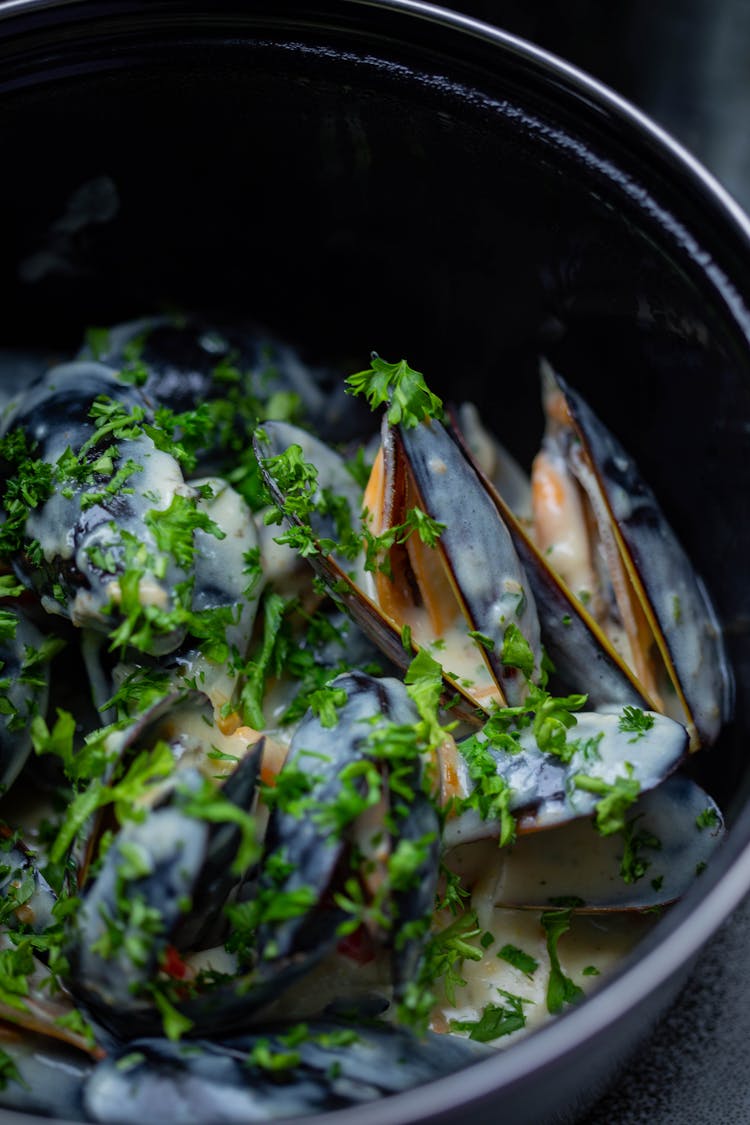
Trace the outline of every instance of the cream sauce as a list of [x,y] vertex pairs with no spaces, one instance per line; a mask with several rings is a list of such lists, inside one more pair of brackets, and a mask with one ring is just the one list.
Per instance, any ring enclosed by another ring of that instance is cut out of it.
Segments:
[[[549,1019],[546,998],[551,968],[547,937],[539,919],[550,898],[573,894],[606,900],[620,888],[621,839],[602,840],[592,827],[593,797],[573,788],[539,797],[541,753],[529,729],[508,771],[517,812],[532,808],[539,821],[557,830],[520,838],[512,848],[497,847],[498,824],[483,821],[474,810],[446,819],[442,859],[469,890],[481,933],[469,939],[478,956],[462,960],[456,993],[440,995],[431,1019],[435,1031],[463,1033],[453,1023],[479,1020],[486,1005],[503,1004],[503,990],[524,1000],[525,1026],[494,1043],[501,1048]],[[117,576],[92,572],[92,548],[121,551],[123,529],[134,533],[154,560],[138,584],[141,604],[169,610],[181,569],[165,558],[142,519],[146,493],[149,511],[165,511],[177,495],[189,497],[222,529],[223,537],[196,530],[194,611],[230,605],[236,613],[226,635],[231,648],[244,657],[250,649],[259,597],[265,587],[314,599],[307,568],[290,548],[277,542],[281,529],[255,518],[229,483],[215,476],[186,483],[176,459],[160,451],[145,435],[129,442],[128,452],[140,467],[136,481],[141,506],[118,519],[102,518],[75,538],[81,498],[55,494],[42,511],[29,514],[28,533],[39,539],[46,562],[73,559],[91,586],[77,590],[66,608],[48,594],[42,601],[50,612],[68,612],[74,625],[101,626],[123,595]],[[475,474],[460,475],[453,441],[435,425],[437,447],[421,432],[406,439],[423,462],[422,484],[434,501],[433,518],[462,516],[444,537],[454,534],[451,582],[460,582],[465,603],[478,607],[477,628],[499,648],[508,623],[518,621],[539,662],[536,617],[524,572],[505,530],[493,533],[495,508],[475,486]],[[237,674],[232,664],[217,664],[196,652],[179,652],[172,667],[175,685],[193,682],[206,698],[180,701],[147,734],[167,741],[177,767],[173,776],[149,789],[149,803],[160,801],[183,772],[195,770],[218,786],[263,738],[260,781],[272,788],[298,725],[283,725],[283,716],[298,685],[282,678],[270,683],[264,699],[265,730],[249,728],[232,708],[237,692]],[[285,990],[262,1015],[297,1020],[324,1010],[335,1000],[364,1003],[373,996],[391,1000],[390,952],[376,944],[383,935],[371,927],[360,941],[343,942],[294,988]],[[561,504],[548,488],[545,508],[536,512],[536,541],[573,591],[599,593],[589,523],[578,485],[550,446],[537,458],[537,471],[557,474]],[[598,987],[655,923],[653,915],[611,913],[573,916],[557,947],[563,972],[586,993]],[[607,726],[595,761],[574,757],[571,767],[610,784],[622,775],[623,762],[632,759],[644,788],[659,782],[682,750],[667,736],[662,747],[639,743],[617,729],[618,716],[613,712],[579,716],[577,737],[594,738]],[[490,671],[484,646],[470,636],[456,597],[456,615],[437,640],[425,608],[414,606],[406,615],[414,637],[477,701],[505,703]],[[526,518],[528,493],[521,471],[481,426],[476,411],[464,410],[470,445],[481,466]],[[318,466],[318,488],[345,493],[356,525],[359,491],[336,453],[311,436],[283,423],[275,425],[279,441],[301,441],[305,458]],[[381,826],[389,803],[385,798],[352,824],[349,835],[369,862],[360,879],[373,897],[385,879],[389,845]],[[449,736],[438,755],[443,802],[469,795],[473,786],[465,761]],[[207,969],[232,974],[237,962],[223,947],[186,954],[188,975]],[[167,854],[174,841],[174,812],[161,809],[155,848]],[[519,947],[537,966],[527,973],[497,955],[505,945]],[[70,437],[63,428],[49,440],[48,461],[64,453]],[[247,560],[258,549],[263,573],[250,593]],[[261,839],[269,812],[257,794],[251,807]],[[208,829],[202,822],[183,846],[199,852]],[[109,741],[113,756],[127,745],[128,732],[117,732]],[[372,576],[361,569],[359,577],[368,596],[376,595]],[[114,671],[116,684],[130,670],[123,664]],[[687,852],[694,870],[700,850]],[[90,671],[95,672],[96,651],[89,652]]]
[[[470,1034],[451,1028],[451,1021],[479,1021],[486,1005],[508,1006],[499,990],[504,990],[524,1000],[525,1026],[510,1034],[490,1041],[498,1048],[504,1048],[541,1026],[550,1018],[546,1002],[550,968],[546,934],[540,923],[538,912],[480,906],[480,925],[495,938],[479,961],[465,960],[459,972],[466,983],[456,988],[454,999],[443,997],[433,1013],[432,1025],[435,1030],[453,1030],[457,1034]],[[557,950],[562,971],[587,995],[604,981],[654,925],[653,916],[617,914],[602,916],[572,914],[569,931],[560,938]],[[530,976],[496,955],[507,943],[519,948],[539,964]]]
[[[488,1004],[504,1006],[500,989],[524,999],[525,1027],[492,1042],[501,1048],[544,1023],[549,1017],[545,999],[551,969],[546,933],[540,922],[541,911],[556,909],[551,903],[538,903],[537,909],[517,909],[497,905],[506,884],[516,876],[513,849],[499,848],[496,840],[483,840],[450,852],[446,862],[471,890],[471,908],[476,914],[480,933],[469,942],[481,956],[478,960],[465,959],[457,972],[465,983],[456,988],[454,996],[442,995],[431,1019],[434,1030],[451,1031],[451,1021],[477,1021]],[[587,994],[597,987],[653,926],[656,916],[638,913],[574,914],[570,916],[570,930],[559,939],[557,951],[563,972]],[[537,961],[537,968],[529,975],[497,955],[507,945],[514,946]],[[559,830],[530,837],[546,852],[554,868]],[[585,857],[578,857],[585,868],[596,874],[598,864],[596,849],[589,847]],[[521,851],[528,845],[527,837],[515,845]],[[584,831],[592,832],[592,825],[586,821]],[[549,894],[556,894],[552,881]]]

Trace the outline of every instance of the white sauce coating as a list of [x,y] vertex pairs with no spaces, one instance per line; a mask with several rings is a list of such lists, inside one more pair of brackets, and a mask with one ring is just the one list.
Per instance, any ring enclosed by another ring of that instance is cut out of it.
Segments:
[[[546,775],[562,767],[543,752],[530,726],[520,736],[521,749],[498,755],[496,777],[511,786],[510,811],[519,815],[519,826],[548,829],[498,848],[499,821],[483,819],[475,808],[447,818],[442,857],[446,867],[461,877],[478,930],[467,938],[468,953],[452,966],[459,978],[453,989],[440,985],[430,1024],[435,1031],[466,1035],[490,1008],[516,1003],[525,1017],[512,1033],[491,1040],[503,1048],[549,1018],[548,991],[556,954],[572,988],[589,991],[605,978],[655,922],[644,914],[572,915],[554,954],[539,915],[557,899],[586,894],[588,908],[622,907],[621,839],[603,840],[593,827],[596,798],[574,780],[576,771],[609,786],[622,779],[624,763],[645,792],[674,769],[684,750],[684,728],[654,714],[655,734],[641,741],[619,727],[621,708],[603,707],[598,713],[579,713],[574,737],[597,748],[578,748],[554,785],[543,791]],[[129,452],[138,463],[137,495],[148,498],[148,513],[167,511],[176,496],[188,497],[221,531],[194,530],[193,612],[229,607],[235,615],[226,633],[231,661],[219,664],[196,649],[170,647],[172,686],[191,685],[196,692],[149,726],[144,743],[167,742],[176,770],[132,803],[141,811],[165,801],[180,778],[221,784],[245,757],[257,753],[261,783],[274,786],[298,724],[281,725],[296,684],[274,673],[263,697],[264,731],[248,726],[237,710],[237,668],[263,633],[256,617],[261,593],[267,589],[303,597],[305,608],[319,604],[306,567],[288,547],[275,542],[281,527],[267,527],[226,480],[215,476],[186,481],[176,458],[160,451],[146,434],[129,441]],[[477,639],[458,611],[437,640],[423,608],[406,612],[415,639],[482,703],[524,700],[530,686],[517,675],[522,666],[508,661],[511,697],[497,689],[498,667],[486,654],[502,650],[509,624],[517,625],[532,652],[533,676],[540,678],[541,646],[533,595],[508,533],[447,431],[436,424],[402,439],[421,466],[421,485],[432,518],[447,520],[442,542],[452,581],[460,587]],[[27,533],[38,538],[47,563],[73,559],[81,575],[92,575],[92,552],[118,552],[123,530],[134,533],[155,560],[137,582],[140,606],[169,610],[182,567],[164,556],[143,518],[143,505],[74,533],[76,499],[56,493],[41,512],[30,513]],[[364,939],[344,940],[296,986],[265,1007],[264,1016],[298,1020],[323,1011],[332,1001],[363,1002],[373,994],[392,1000],[390,950],[381,946],[381,924],[357,920]],[[535,518],[536,541],[572,589],[603,601],[600,543],[593,542],[578,488],[554,445],[537,457],[537,471],[556,478]],[[209,836],[208,818],[193,831],[189,817],[166,806],[157,810],[147,850],[133,825],[123,828],[115,844],[138,849],[150,875],[177,850],[179,862],[197,870]],[[356,878],[373,899],[386,882],[393,843],[383,825],[395,799],[388,791],[346,827],[346,838],[366,861]],[[125,596],[125,583],[100,573],[63,606],[47,593],[42,604],[51,613],[66,612],[75,626],[86,626],[89,668],[96,682],[98,653],[87,627],[104,623]],[[525,520],[530,496],[521,471],[468,408],[464,413],[472,447],[484,471],[516,497],[512,502]],[[293,426],[275,424],[276,440],[301,443],[304,457],[318,466],[318,488],[346,495],[356,526],[360,491],[333,450]],[[673,822],[663,825],[665,872],[677,897],[693,872],[678,872],[671,850],[683,857],[682,804],[694,826],[704,808],[676,795]],[[440,759],[443,800],[469,797],[476,790],[466,762],[448,735]],[[187,978],[203,971],[234,973],[240,962],[222,946],[186,952]],[[98,883],[83,905],[83,917],[105,917],[107,885]],[[103,995],[126,996],[128,966],[123,953],[115,982],[102,978]],[[137,746],[140,730],[114,733],[108,743],[112,754]],[[51,436],[46,456],[53,460],[64,452],[71,436],[62,428]],[[261,839],[270,813],[256,793],[250,806]],[[703,861],[705,836],[686,856],[693,870]],[[101,968],[92,944],[81,956],[94,977]],[[636,810],[650,830],[666,808]],[[133,666],[124,661],[114,669],[114,686],[123,685]],[[247,562],[257,553],[261,570],[251,590]],[[627,498],[614,494],[615,509],[629,517]],[[374,597],[372,577],[361,569],[362,586]],[[513,963],[509,950],[527,958],[526,968]],[[435,923],[450,925],[447,909]],[[642,907],[637,891],[630,906]],[[384,1018],[396,1019],[394,1004]],[[99,681],[95,696],[107,694]]]
[[[457,988],[452,1004],[446,996],[433,1015],[432,1025],[435,1030],[450,1031],[452,1021],[478,1021],[486,1005],[505,1005],[500,989],[524,999],[525,1026],[507,1035],[489,1041],[499,1048],[505,1048],[545,1023],[550,1017],[547,1007],[546,996],[550,971],[545,932],[540,925],[538,912],[492,907],[480,910],[480,919],[485,931],[495,935],[495,940],[487,948],[481,961],[465,960],[460,973],[467,983]],[[603,916],[573,914],[569,932],[562,936],[557,947],[562,970],[585,994],[593,991],[650,930],[656,922],[652,916],[615,914]],[[506,945],[512,945],[532,957],[539,965],[530,976],[496,955]],[[452,1029],[457,1034],[469,1034],[465,1032]],[[596,973],[583,971],[594,968]]]

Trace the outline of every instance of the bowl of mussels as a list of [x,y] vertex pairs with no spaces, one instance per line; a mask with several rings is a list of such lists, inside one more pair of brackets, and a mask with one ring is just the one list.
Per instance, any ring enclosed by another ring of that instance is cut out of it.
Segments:
[[750,887],[750,773],[747,762],[750,367],[749,221],[692,157],[627,103],[570,65],[494,27],[412,0],[29,2],[0,5],[0,287],[0,617],[2,624],[0,731],[0,1103],[5,1121],[232,1123],[287,1119],[339,1125],[460,1120],[573,1121],[605,1087],[684,985],[696,957]]

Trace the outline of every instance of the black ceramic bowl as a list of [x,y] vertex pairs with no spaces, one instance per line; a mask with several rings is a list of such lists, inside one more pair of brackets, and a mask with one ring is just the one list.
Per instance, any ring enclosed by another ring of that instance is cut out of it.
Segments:
[[711,590],[725,628],[737,684],[735,717],[713,750],[698,755],[690,767],[727,811],[728,839],[694,888],[593,996],[495,1058],[407,1094],[313,1120],[315,1125],[508,1120],[517,1125],[567,1118],[588,1104],[674,996],[699,951],[750,887],[750,768],[748,764],[750,469],[750,227],[738,208],[685,152],[631,107],[572,67],[500,31],[415,0],[121,0],[13,0],[0,6],[0,312],[2,345],[74,349],[86,328],[172,307],[209,309],[260,320],[297,344],[310,359],[333,358],[345,372],[364,366],[371,348],[390,358],[405,356],[446,396],[475,398],[518,458],[528,463],[539,435],[537,359],[541,350],[586,395],[638,460]]

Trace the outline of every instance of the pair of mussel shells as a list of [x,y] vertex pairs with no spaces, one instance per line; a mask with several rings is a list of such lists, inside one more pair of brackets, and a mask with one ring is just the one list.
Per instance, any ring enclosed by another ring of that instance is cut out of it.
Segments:
[[[275,473],[276,458],[294,444],[317,470],[316,493],[339,492],[348,499],[354,526],[377,535],[404,526],[409,512],[417,508],[440,527],[435,543],[428,545],[416,534],[397,536],[372,570],[330,548],[330,517],[315,511],[307,518],[320,549],[308,556],[310,564],[357,623],[399,669],[405,670],[419,649],[426,648],[443,668],[446,704],[468,730],[480,728],[497,708],[523,708],[533,685],[546,682],[560,692],[585,693],[588,710],[576,713],[573,734],[581,745],[597,745],[594,757],[575,752],[568,762],[541,751],[529,729],[521,734],[522,752],[510,753],[487,743],[498,770],[514,790],[511,805],[519,836],[592,816],[597,804],[595,794],[577,789],[573,778],[585,772],[608,786],[626,775],[635,779],[643,796],[633,810],[658,834],[669,838],[674,859],[682,832],[684,858],[655,892],[639,896],[623,885],[608,904],[593,891],[592,908],[646,907],[678,897],[721,832],[722,818],[710,796],[684,776],[671,777],[694,750],[714,744],[732,709],[732,679],[719,623],[705,587],[632,458],[579,394],[543,361],[541,393],[547,424],[530,483],[496,441],[492,458],[482,457],[482,445],[495,441],[480,429],[470,409],[447,410],[445,422],[429,417],[414,425],[384,423],[365,493],[358,492],[339,454],[306,432],[284,423],[265,423],[254,443],[271,494],[289,525],[299,522]],[[558,560],[566,539],[582,533],[565,526],[558,542],[545,542],[546,529],[534,519],[540,503],[561,523],[577,518],[586,536],[592,589],[579,590]],[[447,817],[443,845],[456,846],[489,834],[474,813]],[[474,785],[462,756],[447,753],[452,796],[466,797]],[[644,714],[644,729],[634,735],[622,717],[634,711]],[[512,658],[508,637],[523,637],[524,662]],[[710,808],[711,834],[696,830],[696,815]]]

